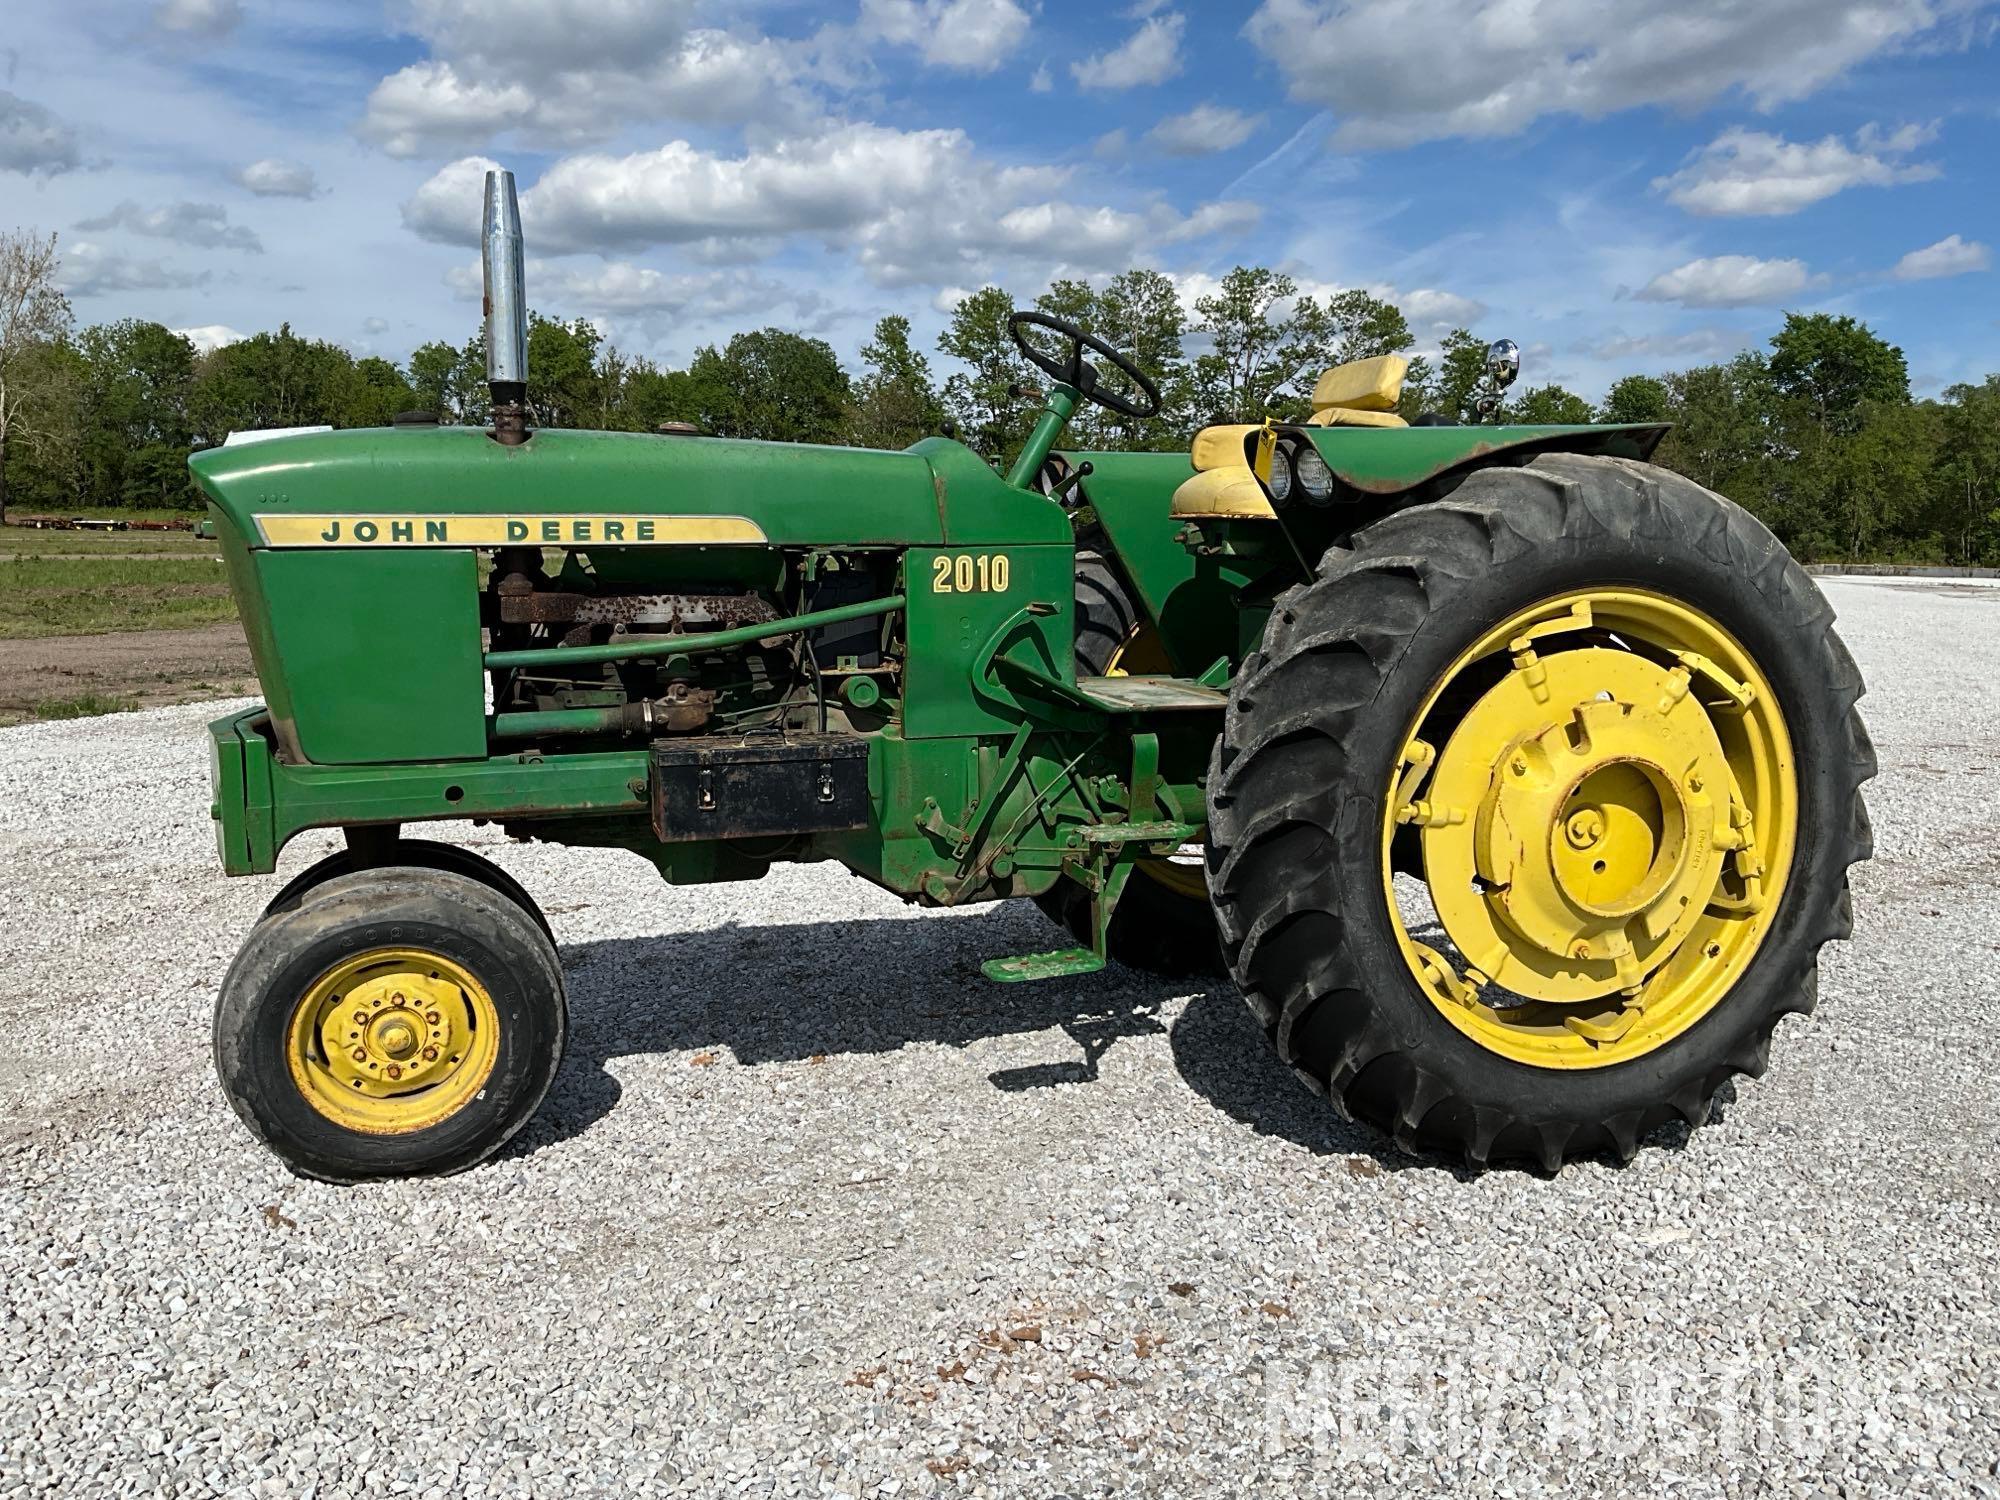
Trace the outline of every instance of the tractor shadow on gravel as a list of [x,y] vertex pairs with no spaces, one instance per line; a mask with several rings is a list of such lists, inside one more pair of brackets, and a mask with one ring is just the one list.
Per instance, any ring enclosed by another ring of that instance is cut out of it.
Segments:
[[[984,958],[1057,946],[1063,937],[1026,901],[1002,903],[945,919],[881,918],[828,923],[735,925],[650,937],[565,944],[561,948],[570,1008],[570,1031],[564,1063],[538,1116],[509,1150],[519,1156],[582,1133],[615,1108],[623,1091],[607,1064],[616,1057],[726,1049],[741,1067],[846,1054],[888,1053],[918,1042],[961,1048],[989,1038],[1062,1029],[1077,1045],[1078,1057],[990,1073],[993,1087],[1011,1092],[1096,1081],[1100,1059],[1123,1039],[1165,1033],[1177,1068],[1194,1092],[1237,1121],[1315,1154],[1362,1158],[1383,1170],[1456,1168],[1404,1157],[1373,1131],[1343,1121],[1289,1076],[1228,981],[1160,979],[1116,964],[1085,978],[1010,985],[989,982],[978,970]],[[1161,1018],[1168,1004],[1187,1000],[1171,1023]]]

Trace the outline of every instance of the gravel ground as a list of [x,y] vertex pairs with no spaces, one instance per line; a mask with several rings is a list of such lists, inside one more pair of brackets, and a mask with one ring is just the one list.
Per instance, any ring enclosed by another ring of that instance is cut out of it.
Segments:
[[[459,1178],[341,1190],[294,1180],[238,1126],[209,1072],[211,997],[242,933],[279,880],[224,881],[210,853],[199,708],[0,732],[0,1008],[0,1494],[1304,1494],[2000,1494],[1994,1001],[1974,979],[2000,968],[2000,587],[1833,579],[1827,586],[1867,676],[1883,774],[1870,793],[1880,853],[1857,877],[1857,939],[1827,955],[1819,1014],[1784,1023],[1771,1075],[1730,1095],[1711,1129],[1658,1140],[1631,1166],[1478,1176],[1400,1159],[1330,1116],[1273,1063],[1232,992],[1193,992],[1126,973],[1000,989],[977,978],[979,960],[1052,942],[1028,904],[922,915],[831,867],[789,869],[757,885],[669,890],[632,856],[505,845],[486,830],[449,830],[507,865],[545,904],[564,947],[573,1047],[544,1112],[503,1158]],[[287,874],[331,846],[315,836],[287,852]]]

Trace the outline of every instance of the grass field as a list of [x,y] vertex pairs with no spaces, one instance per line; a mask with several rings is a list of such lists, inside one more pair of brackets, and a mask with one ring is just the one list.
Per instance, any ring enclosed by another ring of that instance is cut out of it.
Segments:
[[215,556],[217,544],[185,532],[157,532],[135,531],[108,533],[52,530],[44,531],[9,526],[0,529],[0,558],[23,556]]
[[25,639],[110,632],[183,628],[234,619],[235,609],[219,559],[210,556],[160,557],[108,554],[102,556],[70,557],[23,556],[0,562],[0,639]]

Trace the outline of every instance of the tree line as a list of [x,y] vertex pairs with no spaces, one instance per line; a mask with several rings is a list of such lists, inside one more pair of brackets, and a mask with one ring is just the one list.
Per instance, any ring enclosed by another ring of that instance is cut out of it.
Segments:
[[[1532,385],[1506,401],[1503,422],[1672,422],[1657,460],[1747,505],[1804,559],[2000,564],[2000,374],[1915,400],[1901,351],[1849,316],[1789,314],[1767,348],[1663,376],[1627,375],[1597,405],[1555,384]],[[0,235],[0,513],[111,505],[198,509],[185,459],[236,430],[281,426],[375,426],[417,409],[456,425],[487,420],[483,338],[425,344],[403,364],[299,336],[288,325],[204,352],[159,323],[128,319],[78,329],[56,285],[53,239]],[[852,373],[825,341],[772,327],[737,334],[674,370],[616,348],[590,321],[530,316],[529,399],[539,425],[643,432],[681,421],[720,436],[895,448],[948,429],[999,464],[1013,457],[1033,422],[1034,402],[1018,389],[1039,379],[1007,333],[1015,298],[991,285],[959,301],[935,346],[949,367],[941,379],[900,313],[880,318]],[[1157,381],[1163,410],[1143,421],[1087,406],[1065,440],[1072,447],[1177,450],[1206,422],[1306,418],[1317,376],[1334,363],[1414,349],[1416,340],[1401,309],[1360,289],[1316,298],[1270,268],[1238,267],[1188,307],[1173,279],[1154,269],[1131,269],[1100,285],[1059,279],[1029,305],[1096,333]],[[1461,327],[1411,362],[1402,412],[1473,422],[1486,344]]]

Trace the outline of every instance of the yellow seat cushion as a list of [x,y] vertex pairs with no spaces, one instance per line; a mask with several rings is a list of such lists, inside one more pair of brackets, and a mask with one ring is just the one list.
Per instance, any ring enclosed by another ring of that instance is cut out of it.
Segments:
[[1409,425],[1400,415],[1390,411],[1374,411],[1343,408],[1326,408],[1315,412],[1309,425],[1322,427],[1339,426],[1386,428],[1401,428]]
[[1262,430],[1262,424],[1221,424],[1207,427],[1198,432],[1192,443],[1191,456],[1193,467],[1199,471],[1247,465],[1249,455],[1247,439]]
[[1409,362],[1404,356],[1391,354],[1337,366],[1324,373],[1315,386],[1311,403],[1315,412],[1330,408],[1377,412],[1392,412],[1397,407]]
[[1193,476],[1178,487],[1171,501],[1171,514],[1181,517],[1230,517],[1275,518],[1267,495],[1251,469],[1239,460],[1235,465],[1210,468]]

